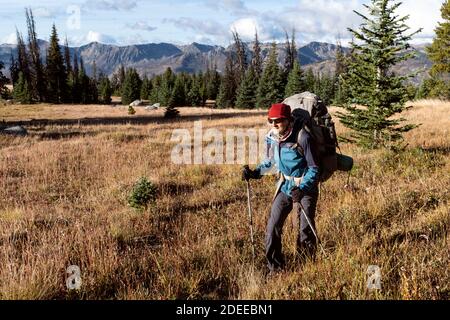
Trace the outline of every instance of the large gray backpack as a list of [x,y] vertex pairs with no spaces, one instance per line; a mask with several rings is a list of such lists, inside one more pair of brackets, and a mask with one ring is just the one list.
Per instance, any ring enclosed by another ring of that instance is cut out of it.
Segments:
[[[316,94],[309,92],[304,92],[286,98],[283,102],[291,107],[292,115],[294,119],[294,133],[299,135],[297,136],[298,147],[302,135],[305,130],[309,133],[317,147],[320,170],[320,181],[323,182],[329,179],[336,170],[347,171],[351,170],[353,163],[353,158],[337,153],[338,143],[336,133],[335,126],[325,104]],[[299,146],[299,152],[303,152]]]

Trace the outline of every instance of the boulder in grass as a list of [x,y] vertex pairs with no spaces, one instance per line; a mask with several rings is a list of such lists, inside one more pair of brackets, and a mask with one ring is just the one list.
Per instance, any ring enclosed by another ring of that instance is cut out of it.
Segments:
[[129,106],[134,107],[143,105],[143,101],[141,100],[136,100],[132,102],[129,104]]
[[144,108],[147,110],[155,110],[159,108],[160,107],[160,103],[155,103],[155,104],[147,106],[147,107]]
[[12,126],[14,127],[9,127],[4,129],[0,131],[1,134],[18,135],[23,136],[27,135],[27,131],[24,127],[20,126]]

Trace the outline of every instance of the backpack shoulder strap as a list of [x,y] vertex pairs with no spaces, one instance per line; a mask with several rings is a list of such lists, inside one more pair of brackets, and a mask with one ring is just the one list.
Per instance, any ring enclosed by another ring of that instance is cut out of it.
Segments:
[[301,140],[303,135],[304,135],[305,130],[304,126],[297,134],[296,142],[292,147],[293,149],[297,149],[297,150],[300,154],[304,156],[304,151],[302,146],[301,145]]

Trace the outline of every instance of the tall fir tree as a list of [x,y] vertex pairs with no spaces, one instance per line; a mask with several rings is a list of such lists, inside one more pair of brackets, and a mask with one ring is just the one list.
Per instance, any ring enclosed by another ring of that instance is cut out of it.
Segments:
[[145,75],[142,81],[140,96],[140,99],[143,100],[148,100],[151,92],[152,86],[152,82],[148,79],[147,75]]
[[215,64],[212,69],[208,68],[207,72],[206,93],[206,98],[212,100],[216,100],[218,94],[221,78],[220,80],[220,75],[217,70],[217,66]]
[[26,19],[28,31],[28,45],[29,49],[31,66],[30,67],[31,87],[33,94],[38,101],[44,101],[46,94],[46,83],[44,67],[41,58],[38,40],[37,35],[35,28],[35,22],[33,14],[31,8],[26,8]]
[[277,48],[275,43],[272,43],[272,47],[269,55],[267,64],[264,70],[258,86],[257,95],[257,108],[269,108],[271,104],[279,102],[283,99],[284,92],[283,79],[282,71],[278,65],[277,56]]
[[110,81],[107,76],[102,76],[100,79],[99,90],[100,102],[104,104],[110,104],[112,100],[111,97],[112,93],[112,89]]
[[335,94],[335,78],[334,74],[330,74],[325,73],[321,74],[317,74],[316,80],[317,88],[315,92],[327,106],[328,105],[333,101]]
[[315,81],[316,83],[316,79],[313,71],[312,68],[308,68],[305,73],[304,79],[305,90],[311,92],[315,92],[316,86]]
[[73,59],[73,72],[68,76],[69,87],[71,91],[70,97],[72,101],[72,103],[80,103],[81,101],[81,88],[79,78],[79,70],[78,57],[76,52],[74,52]]
[[72,73],[73,72],[71,62],[70,49],[68,43],[67,37],[65,38],[64,47],[64,57],[66,69],[68,74]]
[[77,82],[78,82],[78,86],[80,94],[80,103],[83,104],[87,104],[91,102],[90,100],[90,96],[91,96],[89,91],[90,85],[90,80],[86,73],[85,67],[84,66],[84,62],[82,57],[80,57],[80,64]]
[[240,83],[244,79],[245,75],[248,65],[246,55],[246,50],[245,45],[241,39],[237,31],[233,31],[232,33],[234,41],[234,48],[236,52],[235,71],[235,88],[239,87]]
[[13,85],[17,82],[19,74],[19,66],[18,62],[14,57],[13,53],[11,51],[10,64],[10,69],[9,67],[11,81]]
[[23,73],[20,70],[18,80],[13,90],[13,97],[15,101],[20,103],[23,104],[28,104],[32,103],[32,98],[31,91]]
[[244,79],[241,83],[237,91],[236,107],[243,109],[254,109],[256,106],[256,92],[258,87],[258,83],[256,75],[252,65],[250,66],[246,73],[246,75]]
[[64,60],[60,50],[59,41],[55,25],[53,23],[52,32],[50,38],[50,42],[47,55],[46,70],[48,90],[48,101],[52,103],[61,103],[67,101],[67,75],[66,68],[64,64]]
[[157,90],[158,96],[158,102],[165,106],[168,106],[172,93],[173,87],[175,80],[175,76],[171,68],[169,66],[162,75],[161,79],[161,83],[159,89]]
[[187,95],[187,98],[189,105],[196,107],[201,106],[202,104],[202,99],[200,91],[200,81],[199,81],[197,76],[193,74],[192,81],[192,85],[190,90]]
[[168,106],[175,107],[180,107],[185,105],[186,103],[186,97],[184,89],[185,88],[184,81],[184,74],[180,74],[176,76],[176,78],[169,102]]
[[392,67],[398,63],[408,59],[413,55],[406,50],[410,47],[408,42],[419,30],[410,34],[404,34],[409,28],[405,23],[409,16],[401,17],[395,13],[401,4],[391,0],[371,0],[371,5],[364,5],[369,11],[369,17],[355,11],[363,20],[359,30],[349,29],[357,41],[352,41],[351,46],[355,53],[346,76],[346,81],[349,91],[348,99],[344,106],[346,113],[338,113],[341,123],[352,130],[351,136],[348,140],[370,148],[374,148],[391,145],[402,138],[402,133],[414,129],[414,125],[401,125],[404,119],[392,119],[391,117],[405,110],[405,102],[407,98],[404,82],[409,76],[398,76],[392,71]]
[[160,75],[158,75],[151,79],[152,84],[152,88],[150,94],[150,98],[149,96],[150,103],[161,103],[159,99],[159,94],[161,87],[162,80],[162,76]]
[[67,102],[73,103],[74,102],[73,97],[73,73],[70,54],[67,37],[65,38],[64,47],[64,63],[66,68],[67,76]]
[[347,100],[347,96],[345,84],[343,75],[347,74],[349,55],[345,54],[339,39],[336,46],[335,61],[335,79],[334,90],[335,92],[333,100],[333,104],[338,106],[342,106],[345,102]]
[[428,94],[434,97],[438,97],[446,99],[450,99],[450,0],[446,0],[442,5],[441,10],[442,22],[439,22],[435,30],[436,35],[431,45],[426,48],[428,57],[433,63],[430,73],[433,79],[427,81],[427,83],[431,88]]
[[132,68],[131,68],[127,70],[124,82],[122,89],[122,104],[125,105],[129,104],[134,101],[140,98],[141,84],[141,80],[136,70]]
[[2,61],[0,61],[0,98],[6,99],[7,97],[8,99],[8,90],[6,86],[7,82],[8,84],[8,79],[7,77],[3,75],[2,69],[4,68],[4,65]]
[[27,82],[27,87],[30,91],[31,85],[30,59],[29,54],[27,50],[21,33],[16,29],[17,40],[18,64],[18,68],[19,72],[22,72],[24,79],[25,82]]
[[299,63],[296,59],[294,62],[293,68],[289,74],[287,84],[285,88],[284,98],[285,97],[286,98],[291,96],[302,92],[305,91],[305,86],[304,75]]
[[286,41],[285,48],[286,54],[283,69],[283,83],[287,85],[289,75],[293,68],[294,68],[294,64],[297,59],[297,51],[295,41],[295,29],[293,29],[292,34],[292,38],[290,39],[288,34],[286,31]]
[[236,98],[236,90],[237,90],[235,78],[235,66],[232,55],[232,54],[228,52],[225,64],[225,69],[219,89],[218,97],[216,103],[219,108],[230,108],[234,106]]
[[255,40],[253,46],[253,55],[252,59],[251,64],[255,73],[255,76],[259,79],[262,74],[263,70],[263,62],[261,52],[261,48],[260,43],[258,39],[258,35],[256,31],[255,33]]
[[117,88],[121,91],[122,90],[122,86],[124,83],[126,75],[126,71],[124,66],[122,63],[118,71],[118,84],[119,88]]

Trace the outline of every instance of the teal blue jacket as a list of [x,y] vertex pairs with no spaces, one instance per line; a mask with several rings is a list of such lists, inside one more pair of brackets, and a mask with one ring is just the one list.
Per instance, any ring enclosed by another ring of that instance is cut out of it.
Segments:
[[[275,135],[271,131],[266,137],[266,158],[256,168],[260,176],[269,173],[273,173],[274,169],[280,172],[286,176],[295,177],[303,177],[299,187],[303,191],[307,193],[313,191],[317,186],[320,175],[316,149],[311,137],[306,131],[300,135],[300,141],[297,141],[298,134],[292,133],[282,141],[278,141]],[[291,190],[296,186],[294,180],[285,180],[282,185],[280,190],[290,197]]]

